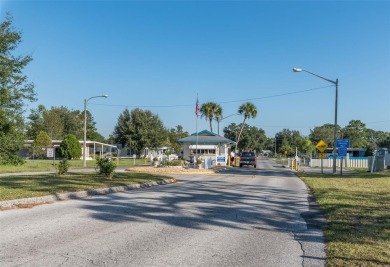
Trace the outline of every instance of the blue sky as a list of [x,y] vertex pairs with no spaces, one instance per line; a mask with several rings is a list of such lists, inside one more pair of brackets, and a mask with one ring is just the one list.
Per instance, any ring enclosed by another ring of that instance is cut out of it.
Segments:
[[[108,99],[100,98],[90,100],[88,106],[97,124],[98,131],[106,137],[112,133],[118,117],[125,109],[138,107],[149,110],[159,115],[167,128],[181,124],[190,134],[196,130],[195,102],[198,94],[200,103],[211,101],[220,103],[226,116],[236,113],[239,105],[247,101],[254,103],[258,110],[257,118],[249,120],[248,124],[264,129],[270,138],[286,127],[306,135],[316,126],[334,122],[335,90],[331,83],[305,73],[292,73],[292,67],[303,68],[332,80],[339,79],[339,103],[338,122],[343,128],[351,120],[362,120],[368,128],[390,132],[390,1],[275,1],[28,1],[0,1],[0,13],[3,21],[6,12],[10,12],[14,19],[14,28],[22,32],[23,41],[16,52],[20,55],[31,54],[34,59],[24,71],[35,85],[39,101],[26,106],[27,111],[42,103],[45,107],[60,106],[82,110],[84,98],[108,93]],[[241,123],[243,118],[239,116],[232,116],[220,122],[220,131],[232,122]],[[209,128],[207,120],[198,118],[198,130]]]

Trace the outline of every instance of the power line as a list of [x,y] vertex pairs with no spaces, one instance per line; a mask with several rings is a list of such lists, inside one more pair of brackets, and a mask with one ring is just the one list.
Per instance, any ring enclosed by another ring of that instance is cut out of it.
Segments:
[[[290,95],[304,93],[308,92],[322,89],[326,88],[333,87],[333,85],[329,85],[327,86],[319,87],[303,90],[286,93],[272,95],[268,96],[251,98],[237,100],[225,101],[219,102],[219,104],[223,104],[239,102],[264,99],[273,98]],[[165,105],[134,105],[112,104],[99,104],[89,103],[89,105],[104,106],[124,107],[129,108],[165,108],[186,107],[191,107],[195,105],[193,104],[187,104]]]

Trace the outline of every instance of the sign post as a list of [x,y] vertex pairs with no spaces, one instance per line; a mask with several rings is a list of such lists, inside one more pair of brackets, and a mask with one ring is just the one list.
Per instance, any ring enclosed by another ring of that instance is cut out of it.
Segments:
[[325,153],[324,153],[327,147],[328,147],[326,143],[322,140],[321,140],[317,143],[316,148],[320,151],[319,156],[321,160],[321,174],[323,174],[323,160],[325,157]]
[[338,155],[341,159],[341,169],[340,173],[342,176],[342,170],[344,156],[345,158],[347,154],[347,148],[349,148],[350,144],[350,140],[348,139],[337,139],[336,142],[336,146],[338,150]]

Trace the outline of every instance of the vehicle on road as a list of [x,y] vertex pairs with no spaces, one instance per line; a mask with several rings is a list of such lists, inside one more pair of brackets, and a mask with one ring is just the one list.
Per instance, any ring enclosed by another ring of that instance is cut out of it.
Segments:
[[239,164],[241,168],[244,165],[252,165],[255,169],[256,167],[256,162],[257,158],[255,153],[253,152],[242,152],[240,156],[240,162]]

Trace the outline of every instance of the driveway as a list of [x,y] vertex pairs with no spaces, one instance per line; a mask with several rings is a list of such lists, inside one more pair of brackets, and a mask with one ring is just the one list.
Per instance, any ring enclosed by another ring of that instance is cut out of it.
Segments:
[[0,266],[184,266],[324,266],[324,247],[322,231],[317,225],[309,222],[311,210],[305,185],[289,171],[275,167],[271,161],[259,159],[258,169],[248,168],[237,168],[223,171],[215,175],[173,175],[179,182],[174,184],[84,199],[58,202],[29,209],[19,209],[0,212]]

